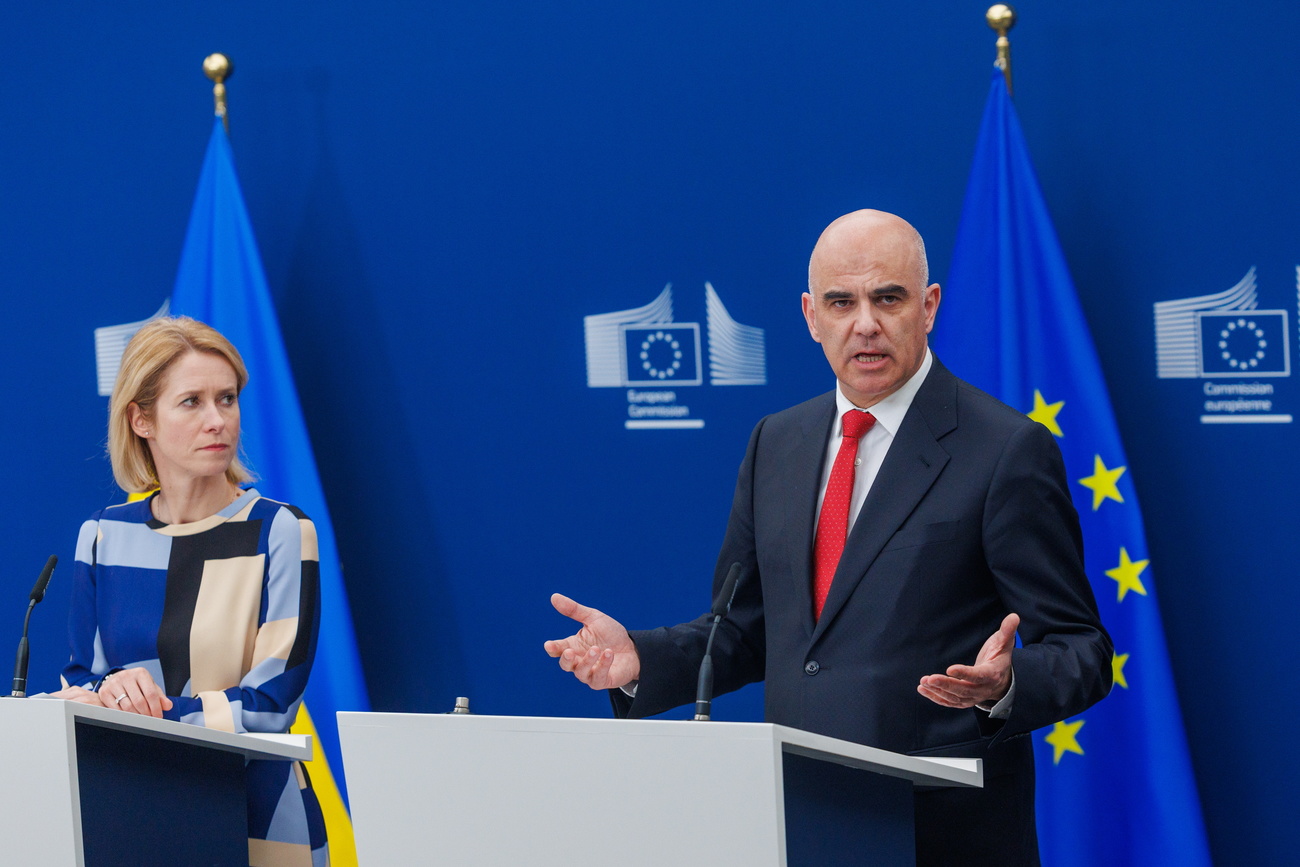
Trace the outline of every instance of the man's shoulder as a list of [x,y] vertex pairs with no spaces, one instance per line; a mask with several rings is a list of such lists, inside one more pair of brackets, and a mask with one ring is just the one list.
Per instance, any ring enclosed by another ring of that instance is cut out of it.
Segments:
[[832,416],[835,411],[835,391],[831,390],[797,404],[764,417],[760,422],[760,426],[773,426],[781,429],[792,426],[802,427],[822,421]]
[[951,406],[959,425],[972,426],[1010,431],[1036,424],[1021,411],[955,375],[937,363],[918,397],[918,401],[931,410],[936,406]]
[[964,415],[971,415],[994,424],[1016,427],[1035,424],[1025,413],[1007,404],[990,394],[963,380],[957,379],[958,409]]
[[770,418],[797,419],[824,414],[835,407],[835,390],[832,389],[800,403],[773,414]]
[[819,430],[824,438],[835,412],[835,391],[830,391],[791,407],[764,416],[757,421],[751,434],[749,447],[751,451],[760,448],[772,448],[785,449],[816,435]]
[[969,383],[953,377],[951,392],[952,412],[936,426],[932,418],[927,417],[933,435],[950,454],[1004,455],[1010,449],[1023,460],[1043,458],[1060,461],[1059,447],[1048,429],[1019,410]]

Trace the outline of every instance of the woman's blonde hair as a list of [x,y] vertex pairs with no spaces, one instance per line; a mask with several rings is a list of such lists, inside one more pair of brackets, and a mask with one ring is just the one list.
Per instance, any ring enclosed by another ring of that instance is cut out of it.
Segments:
[[[145,492],[158,486],[157,473],[148,443],[132,429],[129,408],[134,402],[146,418],[153,418],[153,409],[168,370],[175,361],[190,352],[208,353],[222,358],[230,364],[237,377],[237,391],[241,393],[248,380],[247,370],[238,351],[224,336],[207,324],[182,316],[153,320],[140,329],[126,346],[109,404],[108,451],[114,476],[119,486],[129,492]],[[252,481],[254,475],[242,464],[238,452],[226,472],[226,479],[237,485]]]

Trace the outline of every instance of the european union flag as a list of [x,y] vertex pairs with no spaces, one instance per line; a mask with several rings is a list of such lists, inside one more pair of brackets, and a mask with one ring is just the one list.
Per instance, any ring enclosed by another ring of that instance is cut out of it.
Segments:
[[1287,310],[1252,310],[1248,311],[1219,311],[1197,312],[1196,319],[1200,342],[1200,356],[1203,377],[1289,376],[1289,345],[1287,339]]
[[676,385],[699,385],[702,381],[700,362],[700,332],[698,323],[676,323],[647,326],[621,326],[625,357],[625,385],[671,386]]
[[1043,860],[1046,865],[1210,865],[1203,820],[1171,674],[1139,506],[1099,363],[1001,73],[996,67],[982,123],[934,343],[938,354],[954,371],[1050,428],[1062,449],[1084,531],[1087,570],[1115,648],[1112,695],[1085,713],[1033,734],[1038,768],[1038,823]]
[[317,651],[303,706],[320,726],[312,731],[311,718],[301,711],[293,731],[314,734],[328,764],[317,755],[309,765],[309,773],[326,818],[333,864],[355,864],[350,823],[343,800],[342,764],[335,718],[336,710],[369,710],[350,613],[344,589],[335,538],[274,307],[222,123],[217,118],[206,153],[172,297],[171,312],[204,321],[223,333],[239,350],[250,372],[250,383],[241,395],[241,443],[260,479],[256,486],[264,495],[296,505],[314,521],[318,536],[320,564],[321,622]]

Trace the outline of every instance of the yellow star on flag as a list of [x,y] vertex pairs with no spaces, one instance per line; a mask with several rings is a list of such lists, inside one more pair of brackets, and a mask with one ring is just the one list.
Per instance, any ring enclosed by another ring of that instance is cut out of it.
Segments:
[[1034,409],[1027,414],[1028,418],[1044,425],[1057,437],[1063,437],[1063,433],[1056,419],[1058,413],[1064,405],[1064,401],[1047,404],[1040,391],[1036,389],[1034,393]]
[[1117,488],[1117,482],[1120,476],[1126,471],[1126,467],[1122,466],[1111,469],[1107,469],[1099,455],[1095,455],[1094,475],[1078,480],[1081,484],[1093,491],[1093,501],[1092,508],[1095,512],[1106,498],[1122,503],[1124,499]]
[[1045,741],[1053,746],[1054,752],[1053,765],[1058,764],[1066,751],[1082,755],[1084,751],[1077,741],[1076,735],[1084,724],[1084,719],[1073,722],[1060,721],[1055,723],[1052,732],[1045,736]]
[[1131,561],[1125,548],[1121,547],[1120,552],[1120,564],[1116,567],[1105,572],[1107,576],[1117,581],[1118,585],[1118,593],[1117,600],[1122,602],[1128,591],[1132,590],[1141,595],[1148,595],[1139,576],[1149,564],[1149,560]]
[[1114,684],[1127,689],[1128,685],[1124,672],[1124,667],[1130,658],[1130,654],[1113,654],[1112,663],[1113,680]]

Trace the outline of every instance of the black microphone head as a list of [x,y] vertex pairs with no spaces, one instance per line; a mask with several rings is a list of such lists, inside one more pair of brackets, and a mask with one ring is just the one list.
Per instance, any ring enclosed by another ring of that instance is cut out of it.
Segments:
[[47,587],[58,560],[57,556],[51,555],[47,561],[30,595],[30,601],[33,603],[38,603],[43,600]]
[[719,592],[713,603],[711,614],[716,617],[725,616],[729,609],[739,580],[742,566],[739,562],[734,562],[730,568]]

